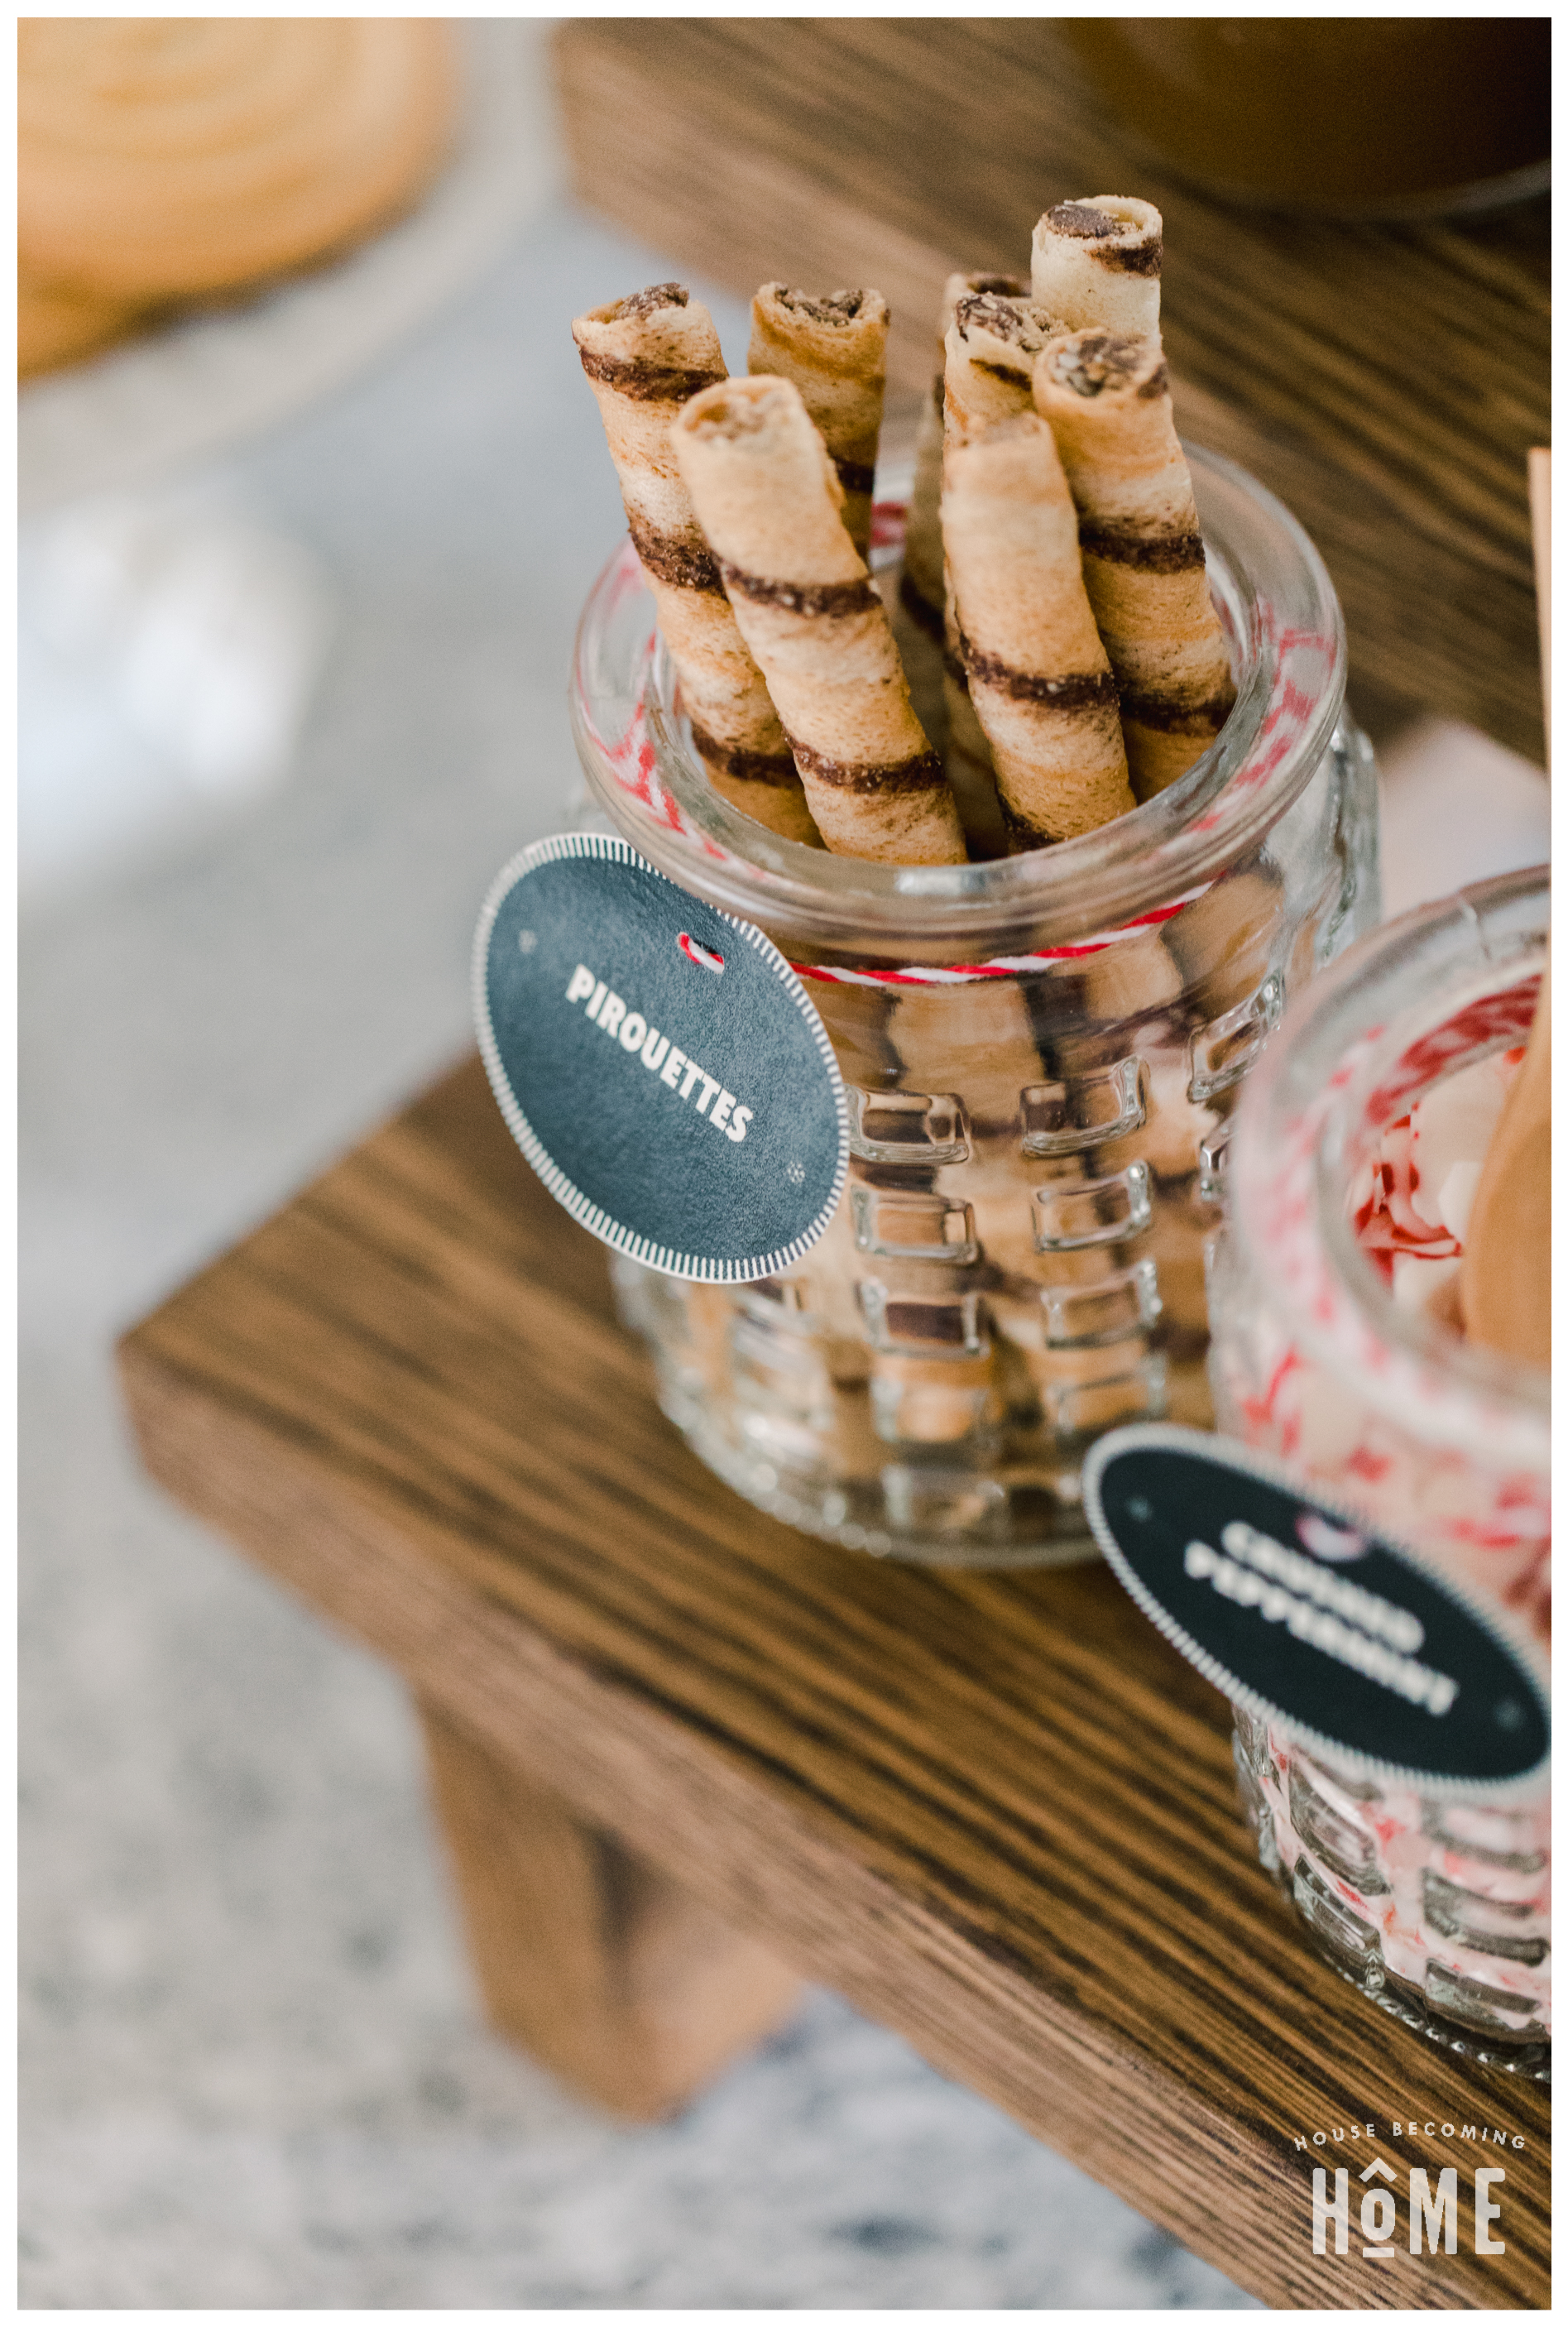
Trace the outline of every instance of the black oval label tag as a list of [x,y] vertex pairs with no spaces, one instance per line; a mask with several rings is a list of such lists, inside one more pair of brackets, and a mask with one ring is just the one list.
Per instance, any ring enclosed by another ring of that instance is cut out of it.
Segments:
[[822,1237],[839,1201],[848,1168],[848,1114],[842,1080],[826,1031],[794,970],[760,930],[691,898],[615,836],[577,833],[544,839],[519,854],[499,876],[481,914],[474,953],[475,1006],[481,1048],[500,1110],[533,1168],[570,1213],[604,1242],[665,1274],[710,1283],[754,1281],[787,1267]]
[[1544,1659],[1415,1552],[1374,1532],[1352,1511],[1301,1492],[1285,1472],[1237,1442],[1168,1425],[1116,1429],[1097,1444],[1084,1467],[1084,1504],[1097,1540],[1121,1582],[1180,1652],[1236,1702],[1377,1777],[1440,1792],[1508,1790],[1543,1775],[1549,1757],[1549,1696]]

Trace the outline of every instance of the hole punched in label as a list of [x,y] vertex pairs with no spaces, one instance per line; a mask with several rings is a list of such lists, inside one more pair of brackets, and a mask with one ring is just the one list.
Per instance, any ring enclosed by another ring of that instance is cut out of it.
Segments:
[[929,1166],[966,1162],[970,1153],[961,1101],[953,1094],[926,1094],[901,1091],[879,1092],[851,1085],[847,1089],[851,1117],[850,1146],[853,1154],[865,1161]]
[[1049,1183],[1035,1189],[1031,1207],[1034,1247],[1039,1251],[1069,1251],[1090,1248],[1136,1237],[1150,1225],[1153,1214],[1148,1164],[1139,1159],[1117,1173],[1093,1180]]
[[1025,1156],[1054,1156],[1081,1152],[1134,1132],[1144,1124],[1147,1115],[1148,1073],[1143,1059],[1133,1056],[1081,1075],[1025,1088],[1019,1096],[1023,1129],[1022,1147]]
[[1191,1103],[1203,1104],[1239,1082],[1254,1063],[1283,1014],[1284,981],[1277,973],[1271,973],[1247,999],[1193,1032],[1189,1043],[1190,1075],[1187,1096]]
[[690,961],[707,969],[716,975],[723,975],[725,966],[723,955],[715,949],[705,947],[699,942],[687,931],[683,930],[677,933],[677,945],[680,952]]

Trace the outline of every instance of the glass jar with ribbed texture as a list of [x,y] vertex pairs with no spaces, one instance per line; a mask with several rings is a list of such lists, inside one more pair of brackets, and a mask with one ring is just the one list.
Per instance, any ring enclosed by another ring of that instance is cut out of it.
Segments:
[[[1219,1424],[1362,1512],[1545,1647],[1549,1612],[1549,1378],[1466,1341],[1437,1296],[1410,1291],[1395,1268],[1450,1266],[1464,1225],[1446,1185],[1423,1188],[1409,1122],[1435,1093],[1454,1109],[1485,1104],[1487,1077],[1514,1061],[1528,1034],[1545,963],[1549,902],[1545,868],[1471,887],[1390,924],[1348,953],[1289,1014],[1238,1111],[1227,1226],[1211,1269],[1213,1387]],[[1499,2066],[1543,2075],[1550,2059],[1549,1793],[1544,1782],[1517,1798],[1471,1800],[1371,1782],[1252,1715],[1237,1713],[1235,1758],[1260,1850],[1320,1952],[1379,2005],[1438,2042]],[[1418,1199],[1404,1221],[1371,1242],[1373,1177]]]
[[[835,1049],[851,1104],[851,1178],[828,1235],[784,1277],[737,1288],[692,1285],[617,1261],[621,1302],[655,1350],[665,1408],[718,1474],[767,1510],[855,1549],[941,1564],[1008,1566],[1090,1556],[1078,1488],[1083,1452],[1111,1424],[1147,1416],[1207,1419],[1205,1249],[1218,1221],[1229,1117],[1240,1085],[1293,993],[1377,917],[1375,771],[1365,739],[1345,714],[1343,621],[1322,561],[1281,504],[1231,463],[1189,449],[1211,579],[1238,683],[1237,706],[1214,746],[1176,785],[1100,831],[1025,855],[945,867],[903,867],[828,855],[774,836],[718,796],[695,752],[635,554],[627,542],[594,585],[579,630],[571,705],[591,805],[672,881],[765,930],[805,979]],[[895,487],[878,505],[882,587],[894,596],[900,509]]]

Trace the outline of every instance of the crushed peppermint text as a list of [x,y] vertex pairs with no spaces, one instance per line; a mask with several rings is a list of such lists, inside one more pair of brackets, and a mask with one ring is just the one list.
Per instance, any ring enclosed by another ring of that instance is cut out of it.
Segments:
[[1222,1529],[1223,1553],[1199,1540],[1189,1542],[1183,1557],[1186,1574],[1238,1606],[1254,1607],[1265,1622],[1283,1622],[1292,1635],[1438,1717],[1448,1712],[1461,1693],[1458,1681],[1423,1664],[1412,1652],[1423,1645],[1424,1632],[1415,1615],[1325,1569],[1237,1519]]

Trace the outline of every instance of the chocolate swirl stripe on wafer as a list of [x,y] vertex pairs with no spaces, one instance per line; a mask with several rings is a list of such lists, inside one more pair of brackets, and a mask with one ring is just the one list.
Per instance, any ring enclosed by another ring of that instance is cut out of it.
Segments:
[[791,743],[816,820],[829,848],[842,854],[905,864],[964,862],[966,855],[952,794],[914,711],[884,611],[841,518],[843,492],[826,450],[795,385],[781,378],[756,376],[708,388],[685,407],[671,438],[698,519],[715,555],[737,621],[762,670]]
[[1074,507],[1048,425],[1029,409],[949,440],[945,463],[943,526],[953,603],[974,709],[990,745],[1013,850],[1091,831],[1133,808],[1112,676],[1084,588]]
[[761,674],[742,635],[672,450],[671,429],[679,411],[691,396],[727,378],[715,328],[706,309],[677,284],[659,284],[574,319],[573,329],[583,369],[597,398],[619,480],[631,537],[658,609],[659,626],[677,669],[695,742],[716,789],[746,813],[785,836],[820,846],[788,743]]
[[[637,359],[619,359],[580,349],[583,369],[589,378],[639,402],[679,405],[714,381],[714,374],[711,368],[683,369]],[[727,376],[721,368],[718,377]]]
[[1190,474],[1175,430],[1167,372],[1157,339],[1096,328],[1053,338],[1035,365],[1034,402],[1050,425],[1077,507],[1086,588],[1121,692],[1122,723],[1134,789],[1143,800],[1176,780],[1213,741],[1234,703],[1235,692],[1222,631],[1210,597]]
[[875,469],[885,389],[885,360],[889,314],[885,300],[875,290],[848,289],[817,297],[776,282],[762,285],[753,298],[748,368],[751,374],[783,377],[794,383],[832,458],[845,495],[843,520],[860,556],[865,556],[869,546]]
[[815,781],[845,792],[866,794],[942,790],[947,781],[939,756],[928,747],[901,762],[858,762],[836,759],[796,738],[795,752],[798,764]]
[[1163,228],[1160,213],[1153,205],[1134,198],[1109,195],[1067,201],[1045,212],[1035,228],[1032,248],[1032,295],[1070,330],[1100,324],[1119,332],[1158,335]]

